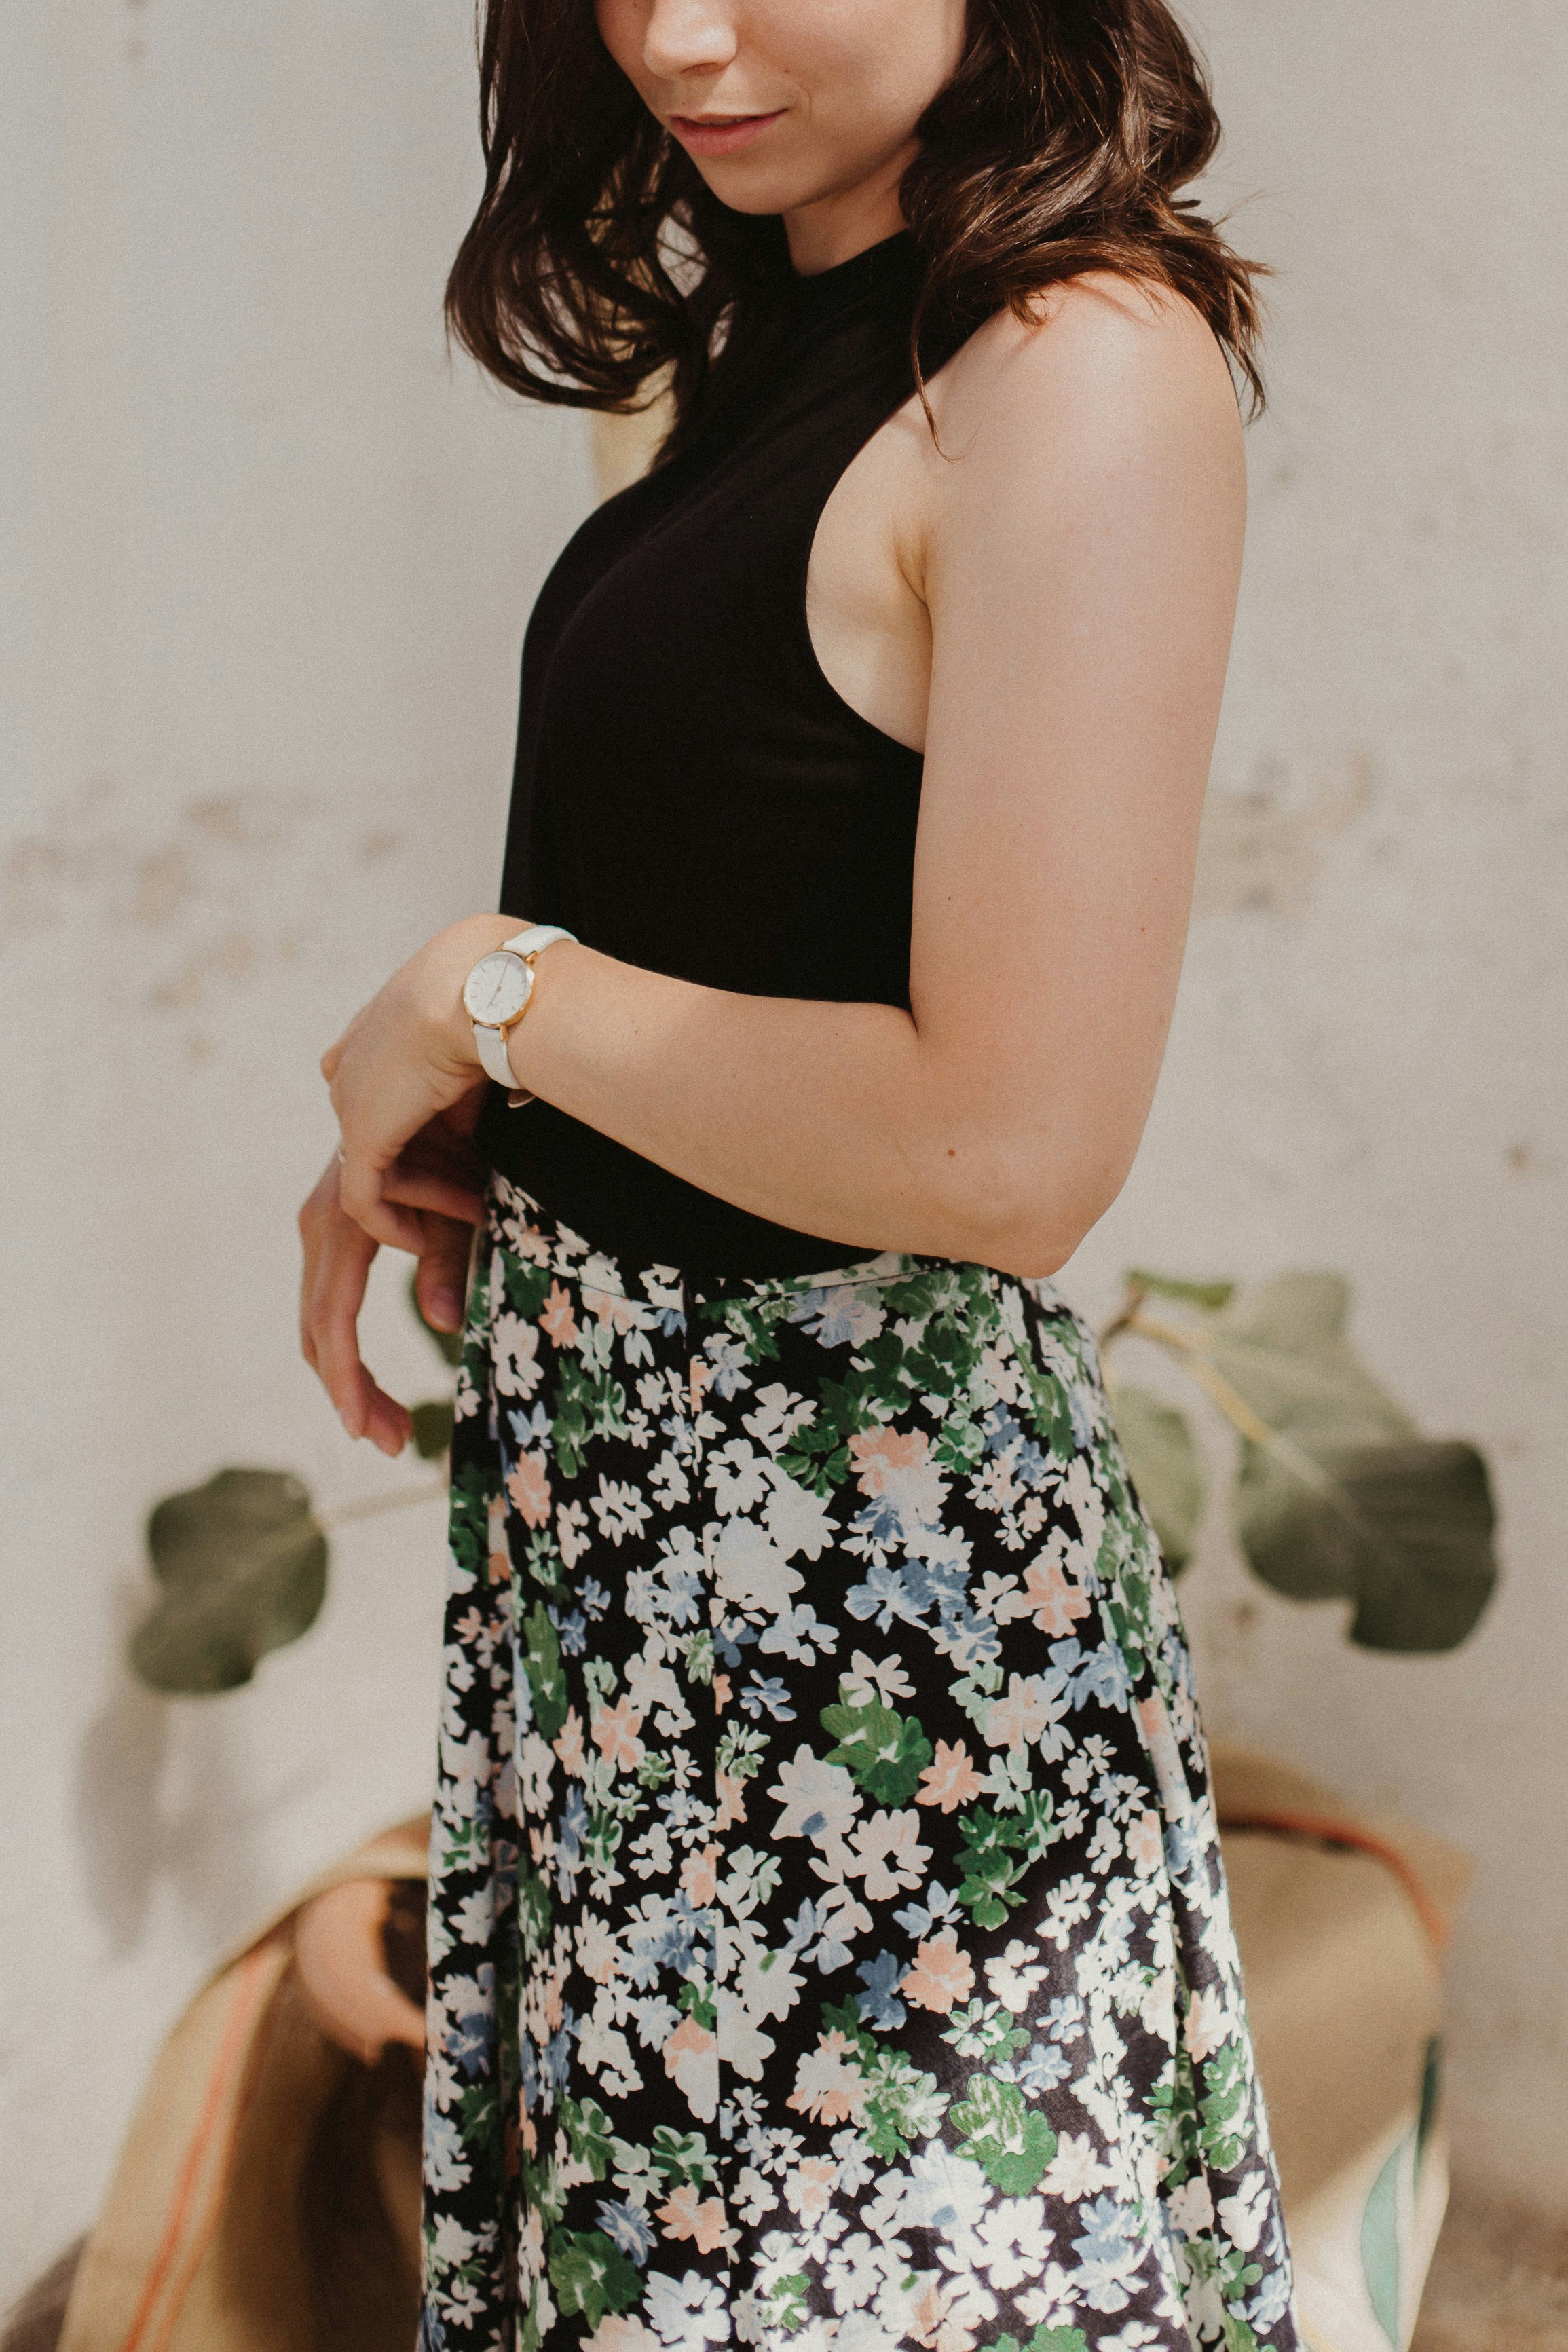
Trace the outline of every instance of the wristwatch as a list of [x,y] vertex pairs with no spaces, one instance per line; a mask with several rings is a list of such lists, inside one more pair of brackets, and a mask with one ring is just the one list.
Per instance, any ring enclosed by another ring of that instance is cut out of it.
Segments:
[[519,1108],[534,1098],[527,1090],[519,1088],[508,1055],[508,1035],[529,1008],[535,983],[534,959],[552,943],[574,940],[574,934],[556,926],[531,926],[514,936],[474,964],[462,989],[462,1003],[471,1018],[477,1052],[485,1072],[494,1082],[508,1088],[510,1107]]

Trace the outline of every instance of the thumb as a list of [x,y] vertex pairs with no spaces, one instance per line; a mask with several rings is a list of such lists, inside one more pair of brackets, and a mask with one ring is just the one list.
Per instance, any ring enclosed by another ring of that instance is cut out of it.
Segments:
[[466,1223],[427,1213],[422,1219],[426,1237],[416,1270],[416,1289],[420,1311],[428,1324],[440,1331],[456,1332],[462,1327],[469,1255],[474,1229]]

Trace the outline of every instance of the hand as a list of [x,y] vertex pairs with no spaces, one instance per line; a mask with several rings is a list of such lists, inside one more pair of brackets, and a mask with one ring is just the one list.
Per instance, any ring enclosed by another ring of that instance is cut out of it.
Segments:
[[472,964],[519,928],[506,918],[479,916],[456,924],[428,942],[363,1007],[321,1061],[342,1134],[338,1198],[342,1209],[374,1240],[421,1255],[424,1237],[416,1210],[475,1223],[480,1213],[474,1186],[451,1180],[439,1151],[412,1171],[400,1189],[386,1181],[413,1139],[485,1085],[460,992]]
[[[341,1166],[334,1156],[299,1214],[304,1254],[300,1311],[301,1351],[326,1388],[351,1437],[367,1437],[384,1453],[395,1456],[413,1433],[411,1416],[405,1407],[381,1389],[361,1358],[357,1325],[371,1265],[381,1245],[342,1208],[340,1194]],[[479,1089],[415,1138],[384,1180],[384,1195],[406,1207],[425,1194],[432,1168],[443,1168],[445,1186],[468,1186],[463,1217],[414,1208],[419,1230],[416,1293],[420,1310],[432,1328],[451,1332],[460,1328],[471,1231],[482,1213],[468,1139],[482,1097]]]
[[484,1089],[459,990],[472,963],[518,927],[505,918],[479,917],[440,934],[404,967],[356,1017],[321,1062],[343,1133],[343,1150],[331,1160],[299,1215],[304,1255],[300,1315],[302,1352],[326,1387],[351,1437],[367,1436],[388,1455],[400,1454],[413,1430],[407,1410],[379,1387],[360,1356],[357,1325],[371,1264],[383,1243],[409,1251],[419,1262],[415,1284],[421,1311],[435,1328],[459,1328],[471,1228],[480,1221],[479,1172],[469,1143]]

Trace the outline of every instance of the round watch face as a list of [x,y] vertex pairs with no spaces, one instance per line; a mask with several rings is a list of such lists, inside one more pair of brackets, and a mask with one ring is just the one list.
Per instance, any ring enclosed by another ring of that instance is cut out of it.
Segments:
[[532,968],[517,954],[502,950],[488,954],[474,966],[465,983],[462,1001],[470,1017],[484,1025],[500,1027],[516,1020],[527,1005],[533,985]]

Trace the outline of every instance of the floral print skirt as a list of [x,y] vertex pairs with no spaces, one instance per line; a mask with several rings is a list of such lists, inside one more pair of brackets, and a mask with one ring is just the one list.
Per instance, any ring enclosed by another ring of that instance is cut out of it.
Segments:
[[1049,1286],[953,1262],[889,1255],[826,1276],[713,1284],[613,1263],[497,1178],[476,1263],[452,1457],[452,1577],[432,1865],[423,2342],[428,2352],[697,2352],[728,2343],[812,2352],[1294,2351],[1288,2253],[1247,2034],[1202,1742],[1177,1610],[1112,1430],[1090,1337]]

